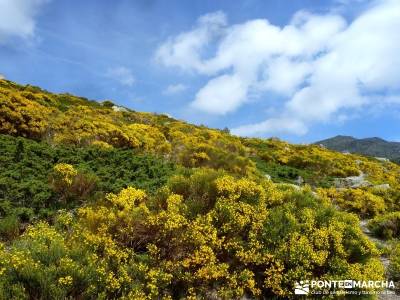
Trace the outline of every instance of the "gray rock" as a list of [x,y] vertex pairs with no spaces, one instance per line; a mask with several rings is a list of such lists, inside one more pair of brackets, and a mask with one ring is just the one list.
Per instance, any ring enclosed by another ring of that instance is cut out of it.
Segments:
[[365,180],[365,174],[361,172],[359,176],[353,176],[342,178],[336,178],[334,182],[335,182],[335,186],[338,188],[356,188],[372,186],[372,185],[369,181]]
[[296,184],[300,186],[300,185],[304,184],[304,179],[300,176],[299,175],[295,181]]

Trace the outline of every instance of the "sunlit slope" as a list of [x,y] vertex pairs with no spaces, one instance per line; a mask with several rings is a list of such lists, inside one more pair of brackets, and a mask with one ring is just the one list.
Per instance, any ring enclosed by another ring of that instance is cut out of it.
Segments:
[[[393,163],[356,155],[335,152],[316,145],[295,145],[276,139],[237,138],[228,132],[190,124],[162,115],[142,113],[119,107],[109,101],[97,102],[66,94],[53,94],[31,86],[23,86],[0,79],[0,299],[207,299],[218,296],[222,299],[288,297],[293,296],[294,282],[309,279],[385,280],[389,278],[400,282],[399,247],[396,240],[400,237],[400,166]],[[376,236],[392,242],[394,246],[379,250],[360,228],[360,219],[371,220],[369,227]],[[387,275],[380,260],[382,254],[392,257]]]
[[347,155],[328,150],[315,145],[294,145],[274,139],[250,139],[231,136],[229,132],[211,129],[203,126],[196,126],[174,119],[162,114],[141,113],[113,105],[111,101],[97,102],[66,94],[53,94],[32,86],[23,86],[4,80],[0,80],[0,133],[15,136],[20,136],[46,142],[53,145],[68,145],[82,147],[92,145],[105,148],[109,147],[131,149],[136,152],[156,154],[186,167],[207,167],[226,170],[235,174],[247,175],[259,173],[271,173],[272,180],[294,182],[300,175],[308,183],[329,185],[334,177],[343,177],[352,176],[364,172],[375,182],[393,182],[398,174],[399,167],[394,164],[354,155]]

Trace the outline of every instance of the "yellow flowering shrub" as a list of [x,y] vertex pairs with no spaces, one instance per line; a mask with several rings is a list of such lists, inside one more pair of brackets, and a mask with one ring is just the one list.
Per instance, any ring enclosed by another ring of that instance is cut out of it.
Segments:
[[50,176],[50,184],[52,188],[59,196],[60,201],[64,202],[76,200],[88,199],[94,192],[96,188],[97,184],[97,177],[91,174],[87,174],[80,172],[73,167],[75,166],[65,163],[59,163],[54,165],[52,174]]
[[138,124],[133,124],[123,127],[123,131],[125,132],[129,139],[130,144],[133,148],[137,148],[145,152],[154,153],[167,153],[171,151],[171,147],[169,143],[166,139],[162,132],[159,131],[156,127],[144,124],[140,124],[136,123]]
[[[117,194],[109,194],[97,203],[79,208],[76,218],[63,212],[57,218],[55,228],[43,222],[31,227],[8,249],[0,248],[0,269],[3,275],[0,284],[11,287],[4,290],[3,296],[12,297],[18,294],[42,297],[66,297],[140,299],[208,298],[212,296],[224,298],[290,296],[293,292],[293,283],[301,279],[367,278],[382,279],[383,269],[376,257],[380,254],[359,229],[357,217],[343,212],[337,212],[327,200],[315,198],[308,187],[301,190],[291,189],[265,181],[256,181],[245,178],[237,178],[217,171],[201,169],[186,176],[176,176],[163,188],[153,195],[129,186]],[[197,202],[208,203],[199,209]]]
[[356,213],[362,217],[372,217],[376,215],[385,211],[386,207],[385,200],[381,197],[363,189],[343,189],[339,190],[334,188],[328,189],[317,189],[317,193],[322,197],[325,197],[331,201],[336,205],[345,210]]
[[72,165],[64,163],[61,163],[57,164],[53,167],[55,180],[58,180],[60,183],[60,185],[64,185],[68,186],[72,185],[73,180],[78,173]]
[[109,110],[97,109],[81,105],[71,107],[64,113],[53,119],[53,139],[55,143],[82,145],[88,145],[95,141],[100,141],[119,147],[127,147],[130,145],[129,138],[121,127],[123,123],[113,121],[119,113]]
[[17,135],[37,139],[42,138],[48,128],[50,116],[55,113],[56,109],[42,105],[30,99],[18,92],[8,90],[0,87],[0,133],[4,134]]
[[101,141],[97,140],[94,141],[90,143],[92,144],[89,145],[96,147],[106,150],[108,149],[112,149],[114,147],[106,142]]
[[248,148],[242,144],[241,140],[222,131],[212,130],[205,127],[198,127],[180,122],[173,122],[168,125],[167,137],[171,142],[173,150],[171,154],[173,160],[182,164],[187,167],[205,167],[217,169],[224,169],[237,174],[251,174],[255,172],[255,165],[248,157],[250,153]]

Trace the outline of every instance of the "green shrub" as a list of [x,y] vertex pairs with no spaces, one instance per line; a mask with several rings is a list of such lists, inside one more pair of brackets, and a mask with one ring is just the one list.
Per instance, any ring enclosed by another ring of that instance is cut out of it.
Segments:
[[[32,221],[34,217],[43,218],[49,218],[59,209],[67,207],[72,208],[92,199],[110,192],[117,192],[126,187],[133,185],[153,192],[158,188],[165,184],[169,176],[175,172],[175,166],[156,157],[148,155],[138,155],[131,150],[123,149],[106,149],[94,146],[94,147],[81,148],[58,146],[52,146],[44,142],[37,142],[22,138],[0,135],[0,216],[14,215],[19,217],[23,223]],[[72,165],[77,172],[70,185],[59,185],[63,182],[54,179],[53,167],[59,163]]]
[[3,218],[0,219],[0,239],[11,240],[18,236],[19,235],[19,231],[20,223],[18,216],[17,216],[13,214],[12,215],[8,215]]
[[400,238],[400,212],[392,212],[381,215],[377,216],[368,223],[368,226],[373,233],[378,236],[385,239]]

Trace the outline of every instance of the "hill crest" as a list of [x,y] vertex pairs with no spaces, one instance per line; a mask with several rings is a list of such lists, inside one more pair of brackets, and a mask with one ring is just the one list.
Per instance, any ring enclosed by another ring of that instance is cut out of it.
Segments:
[[337,135],[338,136],[315,142],[315,144],[322,145],[329,149],[342,152],[358,153],[363,155],[375,157],[382,157],[387,158],[393,161],[400,162],[400,142],[395,142],[387,141],[379,137],[362,138],[360,139],[350,136]]

